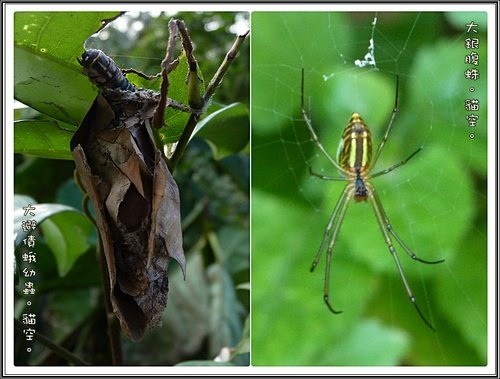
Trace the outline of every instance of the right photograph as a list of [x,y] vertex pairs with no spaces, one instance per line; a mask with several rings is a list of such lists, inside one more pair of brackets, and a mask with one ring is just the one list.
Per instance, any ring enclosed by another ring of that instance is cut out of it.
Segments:
[[484,366],[488,364],[487,265],[487,176],[488,170],[487,13],[459,11],[441,12],[358,12],[352,12],[253,12],[251,16],[252,200],[252,366]]

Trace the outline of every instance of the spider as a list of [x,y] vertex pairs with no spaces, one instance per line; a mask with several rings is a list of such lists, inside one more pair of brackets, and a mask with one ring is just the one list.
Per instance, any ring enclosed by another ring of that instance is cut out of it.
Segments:
[[326,227],[322,241],[309,271],[313,272],[319,261],[326,245],[326,262],[324,292],[323,298],[326,305],[331,312],[335,314],[343,313],[333,308],[329,300],[329,287],[332,252],[350,200],[355,202],[368,201],[372,204],[375,215],[384,239],[397,267],[398,272],[403,283],[410,301],[425,324],[435,332],[434,327],[424,316],[417,303],[410,286],[406,278],[391,237],[393,237],[408,255],[411,259],[427,264],[437,264],[445,260],[427,261],[417,257],[395,232],[388,218],[373,184],[369,179],[384,175],[407,163],[413,157],[423,149],[420,147],[405,159],[384,170],[371,174],[372,170],[376,163],[387,140],[398,110],[399,84],[399,75],[396,81],[395,103],[388,126],[372,161],[372,138],[370,129],[358,113],[353,113],[343,132],[339,146],[336,160],[329,154],[318,138],[304,107],[304,69],[302,69],[301,94],[301,113],[304,120],[315,144],[336,169],[342,173],[344,177],[334,177],[317,174],[309,167],[310,174],[323,180],[348,181],[335,207]]

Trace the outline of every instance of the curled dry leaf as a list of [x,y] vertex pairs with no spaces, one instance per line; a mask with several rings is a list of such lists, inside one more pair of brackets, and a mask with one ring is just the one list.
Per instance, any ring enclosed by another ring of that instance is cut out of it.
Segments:
[[152,92],[145,90],[134,92],[107,90],[99,94],[72,139],[70,145],[80,180],[94,206],[96,222],[101,239],[109,275],[110,297],[113,309],[126,335],[136,341],[142,337],[147,327],[158,325],[167,302],[168,286],[167,270],[170,258],[175,258],[185,275],[185,259],[183,250],[178,188],[153,140],[150,128],[150,122],[159,98]]

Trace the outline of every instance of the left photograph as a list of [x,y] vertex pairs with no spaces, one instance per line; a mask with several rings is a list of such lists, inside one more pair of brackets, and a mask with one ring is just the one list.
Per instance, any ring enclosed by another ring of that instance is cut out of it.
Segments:
[[14,17],[14,100],[14,160],[14,276],[14,362],[15,366],[120,365],[149,366],[192,365],[249,365],[250,263],[250,152],[249,80],[250,38],[249,14],[245,12],[116,12],[15,12]]

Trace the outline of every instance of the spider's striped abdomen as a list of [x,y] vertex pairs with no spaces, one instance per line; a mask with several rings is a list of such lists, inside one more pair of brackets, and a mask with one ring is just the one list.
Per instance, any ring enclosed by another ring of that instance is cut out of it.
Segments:
[[366,201],[369,194],[365,181],[365,175],[369,172],[372,152],[372,144],[371,133],[367,125],[358,113],[353,113],[348,124],[344,130],[339,147],[338,156],[338,163],[352,181],[354,192],[353,200],[357,202],[362,201]]
[[353,113],[343,133],[338,152],[338,162],[341,168],[347,172],[345,173],[359,173],[363,174],[370,169],[370,165],[372,153],[372,142],[371,133],[367,125],[358,113]]

